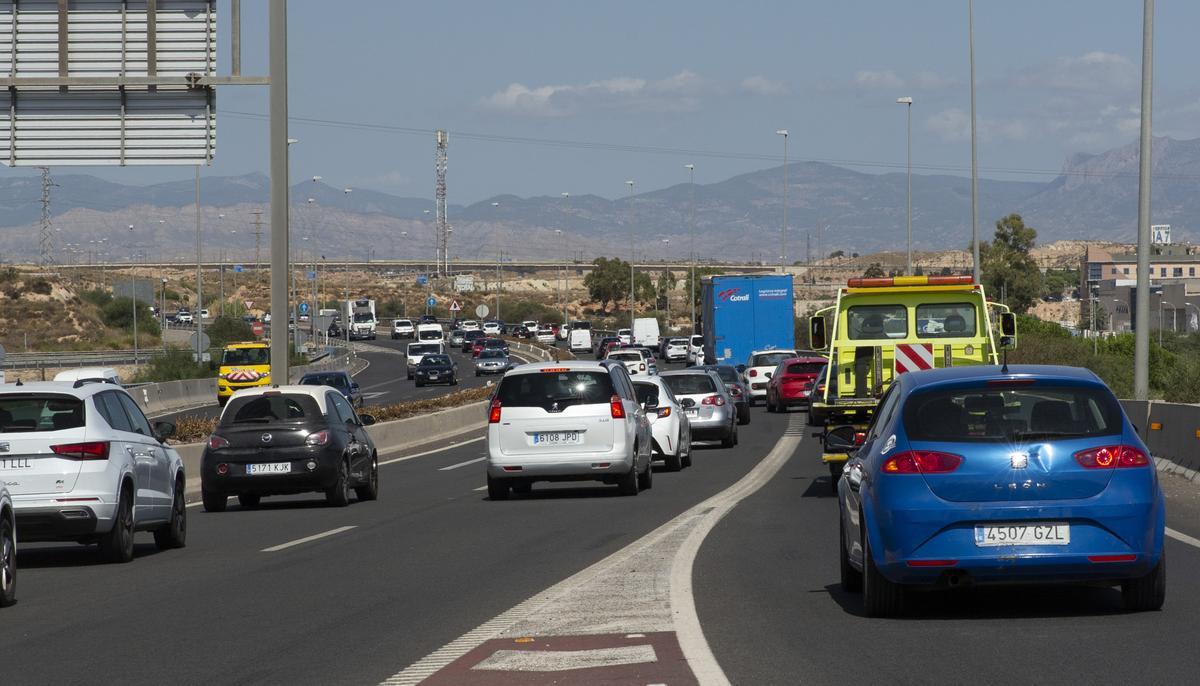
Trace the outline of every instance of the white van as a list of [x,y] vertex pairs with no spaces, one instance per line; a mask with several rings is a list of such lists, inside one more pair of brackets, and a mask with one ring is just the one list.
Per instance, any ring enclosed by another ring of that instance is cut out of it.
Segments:
[[660,348],[660,332],[657,318],[636,318],[633,324],[632,339],[634,344],[651,348],[652,350]]
[[443,341],[443,332],[441,324],[431,323],[417,325],[416,340],[422,342],[439,341]]
[[123,383],[115,369],[102,367],[81,367],[60,372],[54,376],[54,381],[109,383],[123,388]]
[[569,337],[568,341],[569,349],[572,353],[591,352],[593,344],[590,328],[592,323],[586,321],[573,321],[570,325]]

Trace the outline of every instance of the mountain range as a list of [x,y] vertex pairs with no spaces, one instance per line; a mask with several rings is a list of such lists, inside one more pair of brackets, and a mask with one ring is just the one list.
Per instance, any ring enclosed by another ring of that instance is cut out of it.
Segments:
[[[552,259],[564,256],[629,255],[631,232],[639,258],[682,257],[689,253],[693,190],[696,249],[699,255],[775,261],[780,251],[784,169],[776,166],[693,188],[688,183],[612,200],[595,195],[520,197],[505,194],[467,205],[448,205],[452,255]],[[149,259],[192,257],[195,243],[194,185],[188,181],[139,186],[123,185],[84,174],[54,174],[50,213],[58,248],[120,260],[143,251]],[[1138,151],[1135,143],[1097,154],[1076,154],[1066,161],[1060,174],[1045,182],[980,179],[980,220],[984,237],[989,238],[994,220],[1015,211],[1039,232],[1039,243],[1071,238],[1132,242],[1135,238]],[[797,261],[836,249],[863,253],[904,247],[906,175],[902,173],[870,174],[819,162],[799,162],[788,165],[789,258]],[[433,253],[433,201],[356,188],[349,192],[318,181],[305,181],[292,186],[294,244],[320,258],[427,257]],[[252,213],[266,210],[269,179],[260,173],[202,179],[202,229],[207,259],[222,253],[248,260],[256,244]],[[1196,237],[1189,220],[1200,214],[1200,140],[1153,139],[1153,223],[1173,223],[1176,242]],[[964,176],[913,174],[913,235],[917,250],[967,247],[970,228],[970,180]],[[39,177],[0,178],[0,261],[27,261],[36,257],[42,204]],[[264,258],[268,241],[264,231],[260,244]]]

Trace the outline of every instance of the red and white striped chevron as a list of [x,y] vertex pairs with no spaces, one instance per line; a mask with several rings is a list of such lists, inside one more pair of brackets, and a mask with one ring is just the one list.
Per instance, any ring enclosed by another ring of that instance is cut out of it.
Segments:
[[932,344],[897,344],[894,353],[894,370],[896,374],[914,371],[932,369],[934,365],[934,349]]

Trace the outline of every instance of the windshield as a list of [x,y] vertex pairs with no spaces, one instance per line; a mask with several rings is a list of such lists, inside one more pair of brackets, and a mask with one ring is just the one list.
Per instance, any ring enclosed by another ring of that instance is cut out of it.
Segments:
[[398,320],[394,323],[396,327],[412,327],[413,325],[410,320]]
[[424,357],[421,362],[421,366],[448,366],[451,364],[450,359],[446,354],[431,354]]
[[426,330],[418,332],[418,338],[421,340],[440,340],[442,336],[440,330]]
[[785,360],[794,356],[794,352],[790,351],[782,352],[762,353],[753,355],[749,366],[753,367],[776,366]]
[[971,337],[975,336],[976,330],[975,306],[970,303],[953,303],[951,304],[928,304],[918,305],[916,309],[917,327],[918,336],[922,338],[938,338]]
[[322,385],[343,388],[349,385],[344,374],[336,373],[338,374],[331,373],[329,374],[317,374],[307,375],[300,380],[301,385]]
[[591,327],[591,323],[586,321],[575,321],[577,322],[572,322],[571,327],[574,330],[590,330]]
[[478,359],[502,359],[506,358],[506,354],[501,349],[497,349],[493,350],[485,350],[481,352]]
[[227,349],[223,351],[222,362],[222,366],[235,365],[266,365],[270,364],[270,357],[269,348],[262,348]]
[[426,355],[432,353],[437,353],[441,352],[441,346],[438,344],[413,344],[408,347],[408,355],[411,356]]
[[0,433],[44,432],[83,427],[85,423],[83,401],[73,396],[52,394],[0,394]]
[[851,307],[847,310],[847,337],[851,340],[872,340],[892,338],[904,338],[907,334],[907,308],[902,305],[863,305]]
[[353,317],[353,322],[360,323],[375,322],[374,315],[369,312],[356,312]]
[[574,405],[591,404],[608,404],[614,393],[611,378],[608,373],[588,371],[568,371],[570,372],[532,373],[505,376],[496,395],[502,407],[540,407],[550,412],[559,411]]
[[1122,414],[1116,400],[1108,390],[1094,387],[1053,387],[1036,384],[1026,386],[972,387],[964,389],[930,391],[917,394],[906,401],[903,415],[904,427],[910,441],[1005,442],[1054,437],[1093,437],[1117,434],[1122,431]]
[[716,385],[708,374],[681,374],[660,377],[675,395],[691,395],[712,393],[716,391]]
[[231,400],[222,416],[221,425],[286,422],[300,422],[306,418],[320,415],[319,409],[311,396],[298,394],[292,395],[272,395],[250,396]]

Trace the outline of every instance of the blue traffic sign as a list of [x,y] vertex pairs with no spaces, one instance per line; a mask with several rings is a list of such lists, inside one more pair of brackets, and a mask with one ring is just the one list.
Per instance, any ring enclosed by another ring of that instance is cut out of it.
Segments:
[[309,306],[307,302],[303,302],[299,304],[299,310],[300,314],[307,314],[309,310]]
[[242,273],[243,271],[243,265],[237,264],[238,265],[234,265],[233,269],[235,273]]
[[312,281],[316,280],[317,276],[317,275],[316,271],[308,271],[306,275],[307,280]]
[[431,308],[436,306],[437,302],[436,298],[432,296],[429,296],[426,301],[427,307]]
[[428,284],[428,276],[424,275],[417,275],[416,280],[416,284],[423,286]]

